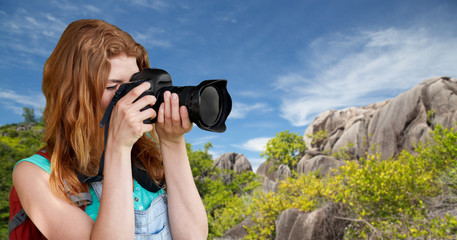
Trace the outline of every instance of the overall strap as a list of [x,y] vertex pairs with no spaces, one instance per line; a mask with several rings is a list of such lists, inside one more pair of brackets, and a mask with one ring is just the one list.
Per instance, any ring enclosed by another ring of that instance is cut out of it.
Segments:
[[104,181],[98,181],[96,182],[91,182],[90,184],[92,187],[99,201],[100,201],[102,193],[102,182]]

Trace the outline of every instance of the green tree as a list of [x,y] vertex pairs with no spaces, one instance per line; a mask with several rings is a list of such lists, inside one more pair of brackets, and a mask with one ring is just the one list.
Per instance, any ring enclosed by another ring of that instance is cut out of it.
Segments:
[[27,123],[37,123],[35,115],[34,110],[33,108],[23,107],[23,112],[22,116],[24,117],[24,122]]
[[210,143],[205,144],[203,150],[198,150],[194,151],[190,143],[186,143],[187,152],[189,159],[194,180],[201,197],[203,197],[208,194],[212,181],[211,176],[218,175],[218,169],[214,166],[212,156],[208,151],[213,145]]
[[220,169],[214,166],[214,162],[211,154],[208,153],[213,144],[209,143],[205,144],[203,150],[193,150],[191,144],[186,143],[187,151],[195,183],[201,197],[207,213],[209,226],[209,239],[222,236],[226,231],[246,218],[249,198],[251,193],[262,184],[256,179],[256,175],[251,171],[247,171],[239,174],[233,171]]
[[276,134],[276,136],[267,142],[265,151],[261,152],[261,156],[266,158],[267,161],[275,161],[277,165],[281,164],[285,164],[290,168],[292,172],[296,172],[296,167],[299,161],[303,156],[306,149],[306,145],[303,138],[299,135],[295,133],[291,133],[287,130]]

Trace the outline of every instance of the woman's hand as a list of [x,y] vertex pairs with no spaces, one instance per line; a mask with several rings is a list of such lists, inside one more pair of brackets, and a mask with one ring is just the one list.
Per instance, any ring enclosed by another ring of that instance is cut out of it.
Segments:
[[164,93],[164,101],[160,107],[158,113],[156,125],[156,130],[160,139],[160,148],[162,155],[167,186],[168,202],[168,211],[170,223],[170,228],[174,239],[207,239],[208,231],[208,223],[205,209],[195,184],[187,154],[184,138],[184,134],[190,131],[192,127],[186,106],[179,106],[179,99],[176,93],[171,94],[168,91]]
[[133,89],[118,101],[113,110],[110,121],[108,142],[109,141],[120,147],[124,147],[130,150],[138,139],[146,132],[152,131],[153,127],[152,124],[144,124],[143,121],[148,118],[153,118],[158,114],[151,108],[141,111],[141,109],[148,105],[154,105],[156,101],[155,97],[151,95],[147,95],[135,102],[133,101],[136,99],[145,91],[150,88],[150,83],[145,82]]
[[171,94],[168,90],[164,94],[164,100],[159,109],[158,116],[157,114],[156,130],[160,139],[161,144],[177,144],[181,143],[184,139],[184,134],[188,132],[192,129],[192,124],[190,121],[188,112],[186,106],[179,106],[179,96],[175,93]]

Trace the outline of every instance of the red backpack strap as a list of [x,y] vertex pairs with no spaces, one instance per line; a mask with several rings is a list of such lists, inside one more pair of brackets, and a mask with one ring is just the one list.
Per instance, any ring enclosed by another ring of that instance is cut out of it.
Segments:
[[[31,220],[26,213],[23,208],[14,186],[12,186],[10,192],[9,196],[9,200],[10,212],[8,225],[9,235],[9,240],[30,239],[46,239],[42,233],[38,229]],[[36,153],[44,157],[49,160],[49,158],[44,147]]]
[[44,157],[49,161],[50,161],[50,159],[49,155],[48,155],[45,147],[42,148],[34,154],[37,154]]
[[16,191],[13,185],[11,189],[9,196],[10,213],[8,226],[9,230],[9,240],[35,239],[46,239],[42,233],[38,229],[30,219],[27,215],[23,209]]
[[[35,239],[46,239],[44,235],[38,229],[27,215],[22,206],[14,186],[12,186],[9,196],[10,213],[8,226],[9,232],[9,239],[12,240]],[[70,199],[78,205],[84,212],[85,204],[89,204],[93,197],[88,193],[82,193],[78,195],[69,195]],[[45,157],[49,162],[50,160],[49,156],[47,153],[45,148],[41,148],[36,154]]]

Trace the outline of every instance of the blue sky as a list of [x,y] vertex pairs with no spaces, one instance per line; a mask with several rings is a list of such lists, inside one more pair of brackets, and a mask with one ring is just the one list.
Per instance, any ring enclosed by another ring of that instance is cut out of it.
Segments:
[[391,98],[430,77],[439,76],[457,77],[457,0],[384,0],[380,1],[366,0],[300,0],[273,1],[269,0],[190,0],[176,1],[154,0],[128,0],[80,1],[76,0],[26,1],[1,0],[0,5],[0,120],[0,125],[22,121],[22,107],[33,107],[38,116],[45,103],[41,90],[42,68],[65,28],[72,21],[84,18],[102,19],[128,32],[149,51],[151,66],[165,69],[170,73],[175,86],[196,85],[205,79],[228,78],[228,88],[233,100],[233,109],[225,133],[211,133],[195,128],[185,136],[195,149],[201,149],[207,141],[213,144],[211,151],[214,157],[226,152],[244,153],[255,169],[262,161],[260,153],[267,140],[279,132],[287,130],[303,135],[308,124],[320,113],[326,110],[363,106]]

